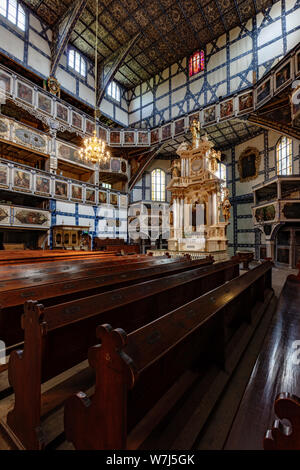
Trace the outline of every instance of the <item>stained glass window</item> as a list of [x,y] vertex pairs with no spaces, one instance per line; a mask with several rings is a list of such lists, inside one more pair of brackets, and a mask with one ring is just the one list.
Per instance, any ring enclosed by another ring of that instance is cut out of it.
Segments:
[[153,201],[165,201],[165,173],[163,170],[159,169],[154,169],[151,174],[152,192],[152,197],[151,197]]
[[0,14],[6,18],[12,23],[22,30],[23,31],[25,31],[26,20],[25,16],[25,12],[22,6],[15,0],[0,0]]
[[288,175],[292,174],[292,141],[291,139],[284,136],[282,137],[281,137],[276,146],[277,173],[283,175]]
[[68,59],[68,63],[69,67],[73,69],[78,73],[84,77],[86,76],[86,63],[82,56],[78,52],[73,49],[70,49],[69,52]]
[[190,58],[189,61],[189,75],[190,77],[204,70],[204,66],[205,58],[204,60],[205,55],[203,50],[195,52]]

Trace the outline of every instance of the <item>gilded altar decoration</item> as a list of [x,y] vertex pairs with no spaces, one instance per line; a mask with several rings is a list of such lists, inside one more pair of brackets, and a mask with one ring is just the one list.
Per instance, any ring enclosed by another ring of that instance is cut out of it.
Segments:
[[258,149],[251,147],[247,147],[241,154],[238,161],[238,168],[241,182],[245,182],[250,181],[257,178],[259,173],[259,167],[261,158]]
[[59,98],[60,96],[60,85],[58,81],[55,77],[49,77],[47,83],[48,89],[50,93],[58,96]]
[[214,253],[218,260],[227,259],[227,227],[229,223],[230,211],[229,191],[224,186],[224,182],[219,176],[219,163],[221,159],[221,153],[213,148],[213,144],[205,134],[201,139],[200,132],[200,125],[197,120],[193,120],[191,130],[193,137],[193,144],[191,148],[187,142],[181,143],[177,150],[180,159],[173,160],[171,168],[172,178],[167,187],[171,193],[170,222],[170,236],[168,242],[168,250],[178,252],[192,251],[207,254]]

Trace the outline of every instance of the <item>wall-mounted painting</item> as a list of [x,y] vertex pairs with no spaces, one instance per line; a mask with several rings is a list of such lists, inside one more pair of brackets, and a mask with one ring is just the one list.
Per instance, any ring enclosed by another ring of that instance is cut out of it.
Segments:
[[13,171],[13,185],[15,189],[20,189],[26,191],[30,191],[31,183],[31,174],[28,172],[24,171],[20,169],[14,168]]
[[216,106],[212,106],[212,107],[205,109],[204,108],[203,116],[204,120],[204,124],[206,124],[211,123],[216,121]]
[[50,194],[50,179],[46,177],[39,175],[37,175],[36,178],[36,182],[35,193],[40,194]]
[[241,182],[246,182],[251,180],[256,179],[259,173],[260,159],[260,155],[258,149],[251,147],[247,147],[241,154],[238,161],[238,168]]
[[24,209],[20,209],[14,208],[14,224],[17,225],[23,225],[38,226],[49,227],[50,225],[50,215],[48,212]]
[[10,134],[9,130],[10,126],[9,124],[9,120],[2,118],[0,120],[0,134],[1,138],[5,139],[9,139],[9,134]]
[[291,63],[291,59],[284,64],[283,64],[281,68],[275,73],[274,80],[274,91],[276,92],[288,85],[291,81],[291,69],[292,65]]
[[184,132],[185,122],[184,123],[184,118],[175,121],[174,126],[174,134],[176,135],[180,134]]
[[124,131],[124,144],[127,145],[133,145],[135,142],[135,132],[133,131]]
[[154,129],[153,131],[152,129],[150,136],[151,144],[156,143],[159,141],[159,129]]
[[100,139],[105,141],[106,143],[107,141],[107,133],[106,129],[105,129],[101,127],[99,127],[99,137]]
[[10,223],[10,216],[11,208],[6,206],[0,206],[0,225],[9,225]]
[[126,208],[127,206],[127,196],[125,195],[120,195],[120,208]]
[[106,204],[107,202],[107,193],[102,191],[99,191],[99,203],[102,204]]
[[111,159],[111,171],[115,172],[119,172],[121,167],[121,164],[119,159]]
[[96,194],[95,190],[90,188],[86,188],[86,194],[85,199],[87,203],[95,203],[96,198]]
[[18,81],[17,86],[17,97],[21,100],[26,102],[27,103],[32,104],[33,102],[33,89],[29,86],[24,83]]
[[82,116],[79,114],[73,111],[72,114],[72,125],[77,128],[80,129],[82,129],[83,121]]
[[239,113],[245,112],[253,108],[253,92],[251,91],[239,96],[238,101],[238,109]]
[[123,160],[121,162],[121,170],[123,173],[127,173],[127,162]]
[[260,105],[268,99],[271,95],[271,78],[269,78],[259,86],[256,91],[256,101],[257,105]]
[[68,186],[66,182],[60,181],[55,181],[55,195],[60,198],[66,199],[68,196]]
[[89,134],[93,135],[95,130],[95,123],[89,120],[86,120],[86,132]]
[[82,200],[82,188],[81,186],[72,184],[71,187],[71,198],[75,200]]
[[57,119],[61,120],[65,122],[68,122],[68,108],[65,106],[57,102],[56,103],[56,115]]
[[7,188],[8,186],[8,167],[5,165],[0,165],[0,187],[3,188]]
[[51,114],[52,112],[52,102],[51,98],[46,95],[39,92],[38,95],[38,108],[44,112],[48,114]]
[[113,144],[120,144],[121,140],[121,135],[120,131],[110,131],[110,143]]
[[110,161],[105,161],[107,162],[101,162],[99,166],[100,168],[100,170],[105,171],[110,171]]
[[148,145],[149,141],[148,143],[148,132],[139,131],[138,134],[138,144],[143,145]]
[[0,90],[4,90],[7,93],[11,94],[11,76],[2,71],[0,71]]
[[118,195],[116,194],[111,193],[110,196],[110,204],[116,206],[118,206]]
[[283,214],[286,219],[296,219],[300,220],[300,203],[286,203],[283,208],[282,211]]
[[230,99],[220,103],[220,119],[224,119],[233,116],[234,112],[234,106],[233,99]]
[[171,133],[171,124],[168,124],[162,127],[162,140],[165,140],[171,138],[172,134]]

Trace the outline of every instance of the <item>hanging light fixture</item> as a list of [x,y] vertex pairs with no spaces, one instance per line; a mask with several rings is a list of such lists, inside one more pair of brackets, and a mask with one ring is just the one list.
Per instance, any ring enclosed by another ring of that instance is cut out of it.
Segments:
[[80,157],[84,160],[94,163],[106,163],[110,158],[110,153],[106,149],[106,145],[105,141],[97,137],[97,94],[98,72],[98,63],[97,59],[98,43],[98,18],[99,14],[98,9],[98,0],[96,0],[96,34],[95,57],[95,108],[94,112],[95,122],[95,128],[93,137],[89,137],[85,139],[83,143],[85,145],[79,150]]

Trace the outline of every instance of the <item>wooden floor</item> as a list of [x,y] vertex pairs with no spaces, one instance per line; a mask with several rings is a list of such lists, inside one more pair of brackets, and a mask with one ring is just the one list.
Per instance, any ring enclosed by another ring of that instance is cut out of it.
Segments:
[[[144,442],[141,437],[143,432],[143,423],[140,429],[136,431],[136,435],[130,437],[135,444],[140,438],[141,448],[150,449],[198,449],[215,450],[224,448],[225,443],[233,422],[237,410],[272,318],[276,307],[276,298],[273,298],[267,310],[258,315],[257,325],[254,325],[252,329],[245,331],[241,342],[247,341],[248,347],[230,379],[227,371],[212,371],[204,377],[200,373],[196,375],[192,373],[184,378],[180,383],[176,383],[170,392],[169,397],[170,401],[176,397],[176,393],[184,391],[184,387],[192,385],[188,392],[181,400],[180,406],[175,409],[168,408],[166,403],[156,404],[166,413],[165,417]],[[2,391],[8,388],[7,371],[0,375],[0,418],[6,415],[8,410],[13,403],[14,397]],[[277,298],[288,274],[296,273],[296,270],[288,270],[273,268],[273,286]],[[43,390],[47,390],[74,373],[73,369],[43,385]],[[62,436],[61,440],[55,441],[51,447],[58,450],[72,449],[72,445],[66,442]],[[13,449],[12,444],[0,432],[0,450]],[[60,410],[53,421],[48,425],[54,427],[61,426],[63,417]],[[218,391],[226,387],[220,400]],[[76,370],[86,366],[84,364],[76,366]],[[230,363],[234,366],[234,354]],[[235,347],[239,347],[238,340]]]

